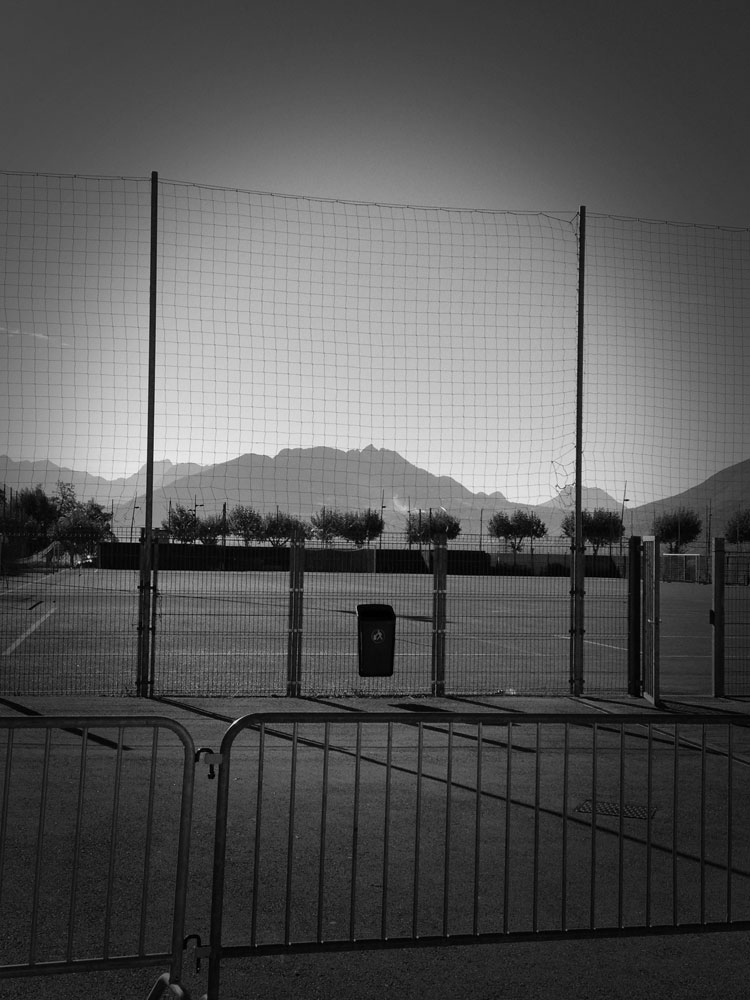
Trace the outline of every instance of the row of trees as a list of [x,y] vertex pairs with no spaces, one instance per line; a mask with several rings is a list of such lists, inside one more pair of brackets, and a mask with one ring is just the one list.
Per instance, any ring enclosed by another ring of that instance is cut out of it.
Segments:
[[[215,544],[221,536],[229,534],[243,538],[246,544],[256,541],[266,541],[275,546],[285,545],[298,531],[306,538],[316,538],[329,545],[338,537],[361,547],[377,539],[383,533],[384,523],[379,513],[373,510],[343,512],[324,508],[307,522],[282,512],[262,515],[248,506],[236,506],[228,515],[200,518],[193,509],[177,506],[161,525],[176,541]],[[533,552],[533,542],[548,536],[548,529],[537,513],[517,508],[512,514],[497,512],[487,522],[487,531],[490,536],[508,543],[514,552],[520,552],[528,541]],[[698,538],[702,530],[702,521],[694,511],[684,507],[657,516],[651,531],[670,553],[679,553]],[[460,520],[441,508],[437,510],[411,512],[407,517],[405,534],[408,544],[429,544],[442,534],[453,540],[462,532]],[[582,527],[584,539],[596,555],[601,548],[618,544],[624,536],[624,523],[619,513],[599,508],[582,512]],[[750,540],[750,508],[739,512],[726,523],[725,536],[730,543],[740,544]],[[561,522],[562,536],[575,537],[575,514],[571,511]]]
[[228,535],[240,537],[247,546],[255,541],[266,541],[274,547],[283,546],[298,533],[307,538],[316,537],[329,544],[338,536],[361,547],[379,537],[384,527],[383,518],[373,510],[341,512],[324,508],[307,522],[278,510],[264,515],[245,505],[239,505],[220,516],[198,517],[195,510],[179,505],[170,511],[169,517],[162,522],[162,528],[176,541],[190,544],[198,541],[208,545],[216,544],[221,537]]
[[[383,517],[375,510],[341,512],[325,507],[306,521],[278,510],[274,513],[261,514],[249,506],[237,505],[228,513],[199,517],[195,509],[176,505],[161,526],[175,541],[210,545],[227,535],[240,536],[246,544],[262,540],[276,547],[283,546],[299,531],[305,538],[316,538],[330,545],[337,537],[361,547],[378,539],[384,530]],[[58,540],[71,555],[84,555],[92,551],[98,543],[112,538],[112,513],[93,500],[79,501],[74,486],[60,482],[51,497],[39,486],[16,491],[10,503],[4,490],[0,490],[0,531],[7,536],[24,536],[34,552]],[[537,513],[519,508],[512,513],[496,512],[487,523],[488,535],[508,543],[515,553],[548,535],[547,527]],[[679,553],[701,536],[702,520],[692,509],[682,507],[659,515],[653,522],[653,533],[669,552]],[[461,532],[460,520],[442,508],[408,514],[405,533],[408,544],[428,544],[441,535],[454,540]],[[600,548],[620,543],[625,531],[620,514],[602,509],[582,512],[583,536],[596,554]],[[740,545],[750,540],[750,508],[737,511],[726,524],[724,534],[729,543]],[[575,515],[571,512],[564,517],[561,528],[564,536],[575,536]]]
[[[248,506],[238,506],[221,516],[199,517],[194,509],[177,505],[161,526],[176,542],[214,544],[224,535],[240,536],[248,546],[252,541],[266,541],[275,546],[283,545],[298,532],[307,538],[316,538],[329,545],[338,537],[361,547],[374,541],[383,533],[384,525],[381,515],[373,510],[342,512],[326,508],[313,515],[309,522],[278,511],[263,515]],[[514,552],[520,552],[527,541],[531,543],[548,535],[547,527],[536,513],[519,509],[510,514],[500,512],[493,515],[487,525],[488,535],[509,543]],[[405,533],[408,544],[428,544],[441,535],[454,540],[461,532],[460,520],[441,508],[436,510],[411,512],[407,518]],[[617,515],[602,509],[583,514],[583,528],[585,537],[596,553],[601,546],[618,542],[623,536],[622,519]],[[563,534],[573,537],[575,529],[574,515],[568,515],[562,523]]]

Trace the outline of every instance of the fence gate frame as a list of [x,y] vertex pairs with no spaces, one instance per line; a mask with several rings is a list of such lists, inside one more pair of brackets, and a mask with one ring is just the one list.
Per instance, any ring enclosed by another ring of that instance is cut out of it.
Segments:
[[726,563],[725,542],[724,538],[714,538],[712,544],[712,558],[711,573],[712,601],[710,613],[710,621],[712,628],[712,693],[714,697],[723,697],[725,693],[725,664],[724,660],[725,640],[725,597]]
[[660,704],[660,572],[660,544],[654,536],[644,536],[642,540],[642,557],[641,561],[642,579],[642,613],[641,617],[642,635],[641,651],[642,665],[642,691],[644,699],[655,706]]

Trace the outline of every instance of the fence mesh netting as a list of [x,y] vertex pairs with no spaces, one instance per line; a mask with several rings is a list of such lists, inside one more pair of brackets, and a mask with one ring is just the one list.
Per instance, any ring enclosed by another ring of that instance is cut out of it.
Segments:
[[[495,516],[526,509],[565,549],[564,526],[574,507],[576,428],[580,213],[518,212],[370,204],[231,190],[160,179],[158,196],[153,525],[214,524],[204,541],[216,541],[240,508],[264,518],[287,515],[307,522],[327,511],[378,513],[388,533],[403,537],[408,520],[452,516],[462,529],[452,545],[509,555],[508,542],[494,538]],[[96,515],[107,520],[119,542],[137,542],[145,516],[149,346],[150,181],[143,179],[76,177],[0,173],[0,236],[4,260],[0,330],[5,377],[0,446],[4,536],[28,534],[25,544],[4,543],[4,586],[15,589],[24,614],[9,619],[2,652],[23,650],[43,606],[28,561],[65,536],[60,516],[76,529]],[[750,446],[748,342],[750,231],[589,215],[586,229],[582,410],[583,507],[605,509],[623,522],[626,534],[649,534],[657,515],[678,505],[696,510],[702,530],[690,543],[702,555],[747,501]],[[545,613],[529,602],[530,627],[546,635]],[[512,554],[520,566],[531,556],[528,538]],[[556,648],[546,656],[551,669],[567,672]],[[481,596],[476,606],[494,614],[494,602]]]

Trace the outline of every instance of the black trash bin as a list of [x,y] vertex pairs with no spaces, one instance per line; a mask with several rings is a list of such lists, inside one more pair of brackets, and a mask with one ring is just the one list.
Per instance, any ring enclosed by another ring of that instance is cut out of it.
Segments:
[[385,604],[357,604],[358,632],[359,674],[365,677],[392,676],[394,668],[395,624],[396,617],[392,607]]

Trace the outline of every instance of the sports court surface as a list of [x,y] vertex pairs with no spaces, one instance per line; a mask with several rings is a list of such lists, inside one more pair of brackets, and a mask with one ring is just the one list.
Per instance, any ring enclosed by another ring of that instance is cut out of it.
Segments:
[[[154,692],[178,695],[271,695],[285,693],[289,628],[289,577],[287,573],[198,573],[160,572],[153,624]],[[9,578],[0,598],[3,620],[3,692],[118,695],[133,692],[138,623],[138,574],[129,571],[79,569]],[[309,573],[305,576],[302,653],[303,691],[328,695],[379,694],[423,694],[430,691],[434,583],[430,575]],[[452,576],[448,577],[446,641],[446,690],[463,694],[512,692],[561,695],[569,691],[570,582],[565,578]],[[587,580],[586,647],[588,654],[587,690],[615,692],[623,687],[627,664],[627,582],[619,579]],[[359,679],[357,672],[357,603],[391,603],[397,616],[395,670],[391,679]]]

